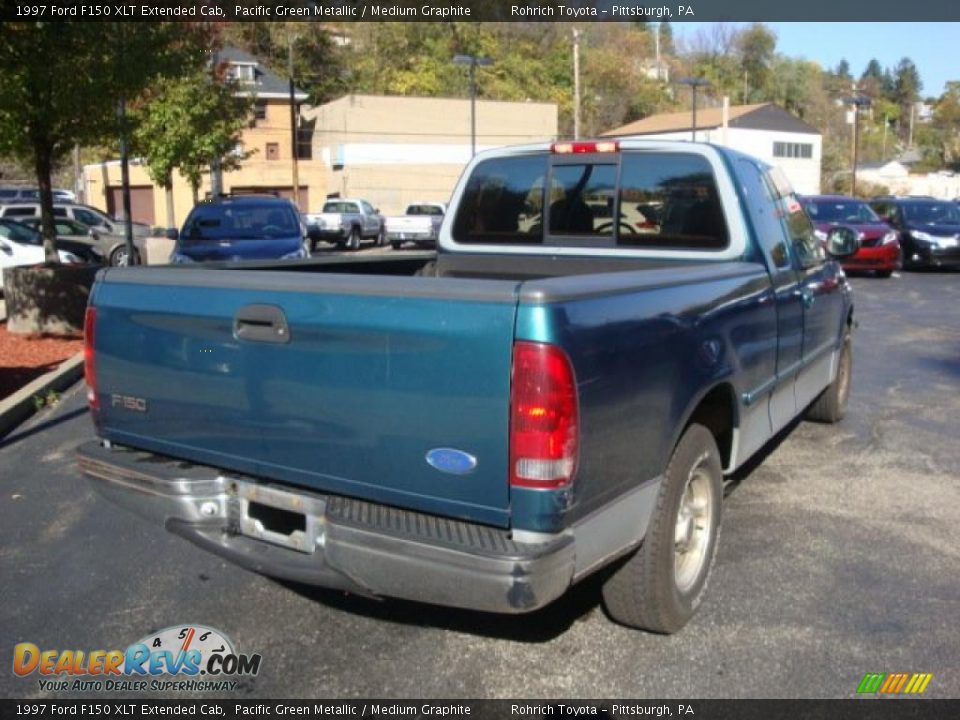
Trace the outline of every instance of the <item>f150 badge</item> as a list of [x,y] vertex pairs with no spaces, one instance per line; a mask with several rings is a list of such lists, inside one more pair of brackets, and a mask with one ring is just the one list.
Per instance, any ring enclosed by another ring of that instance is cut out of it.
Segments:
[[114,408],[120,408],[126,410],[144,413],[147,413],[147,402],[145,398],[116,394],[111,394],[111,406]]
[[427,452],[426,459],[427,463],[441,472],[457,475],[464,475],[473,471],[477,465],[477,458],[470,454],[454,448],[434,448]]

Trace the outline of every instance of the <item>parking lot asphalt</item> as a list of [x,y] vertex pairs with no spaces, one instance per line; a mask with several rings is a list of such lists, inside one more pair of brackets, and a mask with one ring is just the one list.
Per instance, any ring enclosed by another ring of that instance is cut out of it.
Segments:
[[81,693],[41,691],[36,674],[20,679],[10,671],[14,643],[31,642],[43,649],[122,649],[151,632],[174,625],[200,623],[223,631],[241,652],[263,654],[259,675],[240,681],[235,697],[612,698],[852,697],[865,672],[932,672],[926,697],[960,697],[960,501],[958,424],[960,413],[960,273],[906,273],[891,279],[853,278],[857,317],[853,385],[848,418],[834,426],[800,423],[767,449],[763,462],[735,479],[728,488],[718,557],[707,598],[694,620],[676,636],[656,636],[619,627],[603,615],[597,583],[589,580],[546,609],[528,616],[502,617],[389,600],[380,602],[270,580],[233,566],[101,500],[78,475],[73,463],[73,448],[93,435],[79,384],[55,408],[41,412],[0,444],[0,681],[0,697],[81,697]]

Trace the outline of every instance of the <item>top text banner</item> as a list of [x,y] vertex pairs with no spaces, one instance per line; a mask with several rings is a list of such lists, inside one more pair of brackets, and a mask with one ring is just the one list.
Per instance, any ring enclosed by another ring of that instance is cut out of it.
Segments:
[[[516,3],[505,0],[465,0],[461,2],[394,0],[344,0],[339,2],[320,0],[212,0],[197,2],[153,0],[149,2],[101,2],[85,0],[5,0],[0,6],[0,21],[19,20],[79,20],[112,21],[163,20],[197,21],[306,21],[329,22],[409,21],[432,22],[459,21],[558,22],[598,22],[667,21],[671,22],[766,21],[899,22],[922,21],[960,21],[960,0],[804,0],[800,2],[784,2],[780,0],[688,0],[684,3],[618,2],[608,0]],[[857,33],[857,27],[851,24],[851,33]]]

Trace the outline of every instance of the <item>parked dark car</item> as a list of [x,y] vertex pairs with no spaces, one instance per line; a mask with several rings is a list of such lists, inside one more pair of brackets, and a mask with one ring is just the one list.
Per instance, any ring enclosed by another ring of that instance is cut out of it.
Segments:
[[814,225],[821,241],[825,241],[830,229],[838,225],[850,226],[859,233],[861,244],[860,250],[855,254],[842,260],[840,265],[847,270],[873,270],[878,277],[890,277],[899,264],[901,251],[897,232],[888,224],[882,221],[866,201],[842,195],[801,196],[800,201]]
[[[42,246],[42,236],[40,232],[22,223],[12,220],[0,218],[0,236],[28,246]],[[77,258],[82,262],[100,264],[104,264],[104,256],[100,250],[90,244],[58,237],[56,244],[57,250]]]
[[173,263],[189,263],[193,262],[280,259],[293,259],[309,257],[305,229],[296,208],[290,200],[272,196],[245,195],[241,196],[222,196],[200,203],[192,209],[179,233],[173,232],[177,243],[170,258]]
[[921,267],[960,267],[960,207],[953,201],[910,198],[897,198],[872,202],[873,209],[898,232],[903,255],[904,268]]

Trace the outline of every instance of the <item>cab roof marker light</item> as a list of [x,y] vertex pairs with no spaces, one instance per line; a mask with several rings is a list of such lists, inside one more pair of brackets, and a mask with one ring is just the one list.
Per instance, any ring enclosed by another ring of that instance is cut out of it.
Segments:
[[587,141],[585,142],[576,141],[570,142],[555,143],[551,145],[551,152],[555,154],[573,154],[596,153],[611,153],[619,151],[619,141]]

